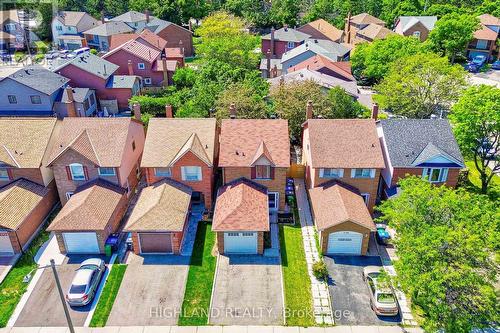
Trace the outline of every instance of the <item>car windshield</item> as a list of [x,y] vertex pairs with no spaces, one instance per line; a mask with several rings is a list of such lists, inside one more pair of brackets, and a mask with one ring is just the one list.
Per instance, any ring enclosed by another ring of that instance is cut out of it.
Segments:
[[69,293],[72,294],[82,294],[84,293],[86,289],[86,285],[71,285],[71,287]]
[[394,295],[391,293],[379,293],[377,296],[377,300],[379,303],[383,303],[387,304],[394,303],[395,301]]
[[79,270],[86,269],[93,270],[98,269],[98,266],[93,264],[86,264],[88,265],[84,265],[79,268]]

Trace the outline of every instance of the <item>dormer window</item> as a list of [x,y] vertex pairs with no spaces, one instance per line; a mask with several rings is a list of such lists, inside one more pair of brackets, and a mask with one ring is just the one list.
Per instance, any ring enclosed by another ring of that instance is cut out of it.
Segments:
[[76,163],[74,163],[69,165],[69,168],[71,179],[77,181],[86,180],[85,173],[83,165]]
[[255,167],[255,179],[270,179],[271,177],[271,166],[267,165],[258,165],[256,166]]

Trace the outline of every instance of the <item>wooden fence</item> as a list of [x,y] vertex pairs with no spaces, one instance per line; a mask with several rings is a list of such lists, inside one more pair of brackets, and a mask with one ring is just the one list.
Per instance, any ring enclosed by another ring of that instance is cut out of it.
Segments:
[[304,165],[292,163],[289,169],[287,176],[293,178],[305,178],[305,169],[306,169]]

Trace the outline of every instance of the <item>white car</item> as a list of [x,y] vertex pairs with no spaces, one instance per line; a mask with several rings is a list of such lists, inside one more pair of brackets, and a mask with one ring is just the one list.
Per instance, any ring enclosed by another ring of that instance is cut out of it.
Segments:
[[69,305],[74,306],[84,306],[90,303],[94,297],[99,285],[106,268],[103,260],[97,258],[93,258],[84,261],[77,270],[67,294],[66,299]]
[[394,316],[398,315],[399,311],[398,306],[397,299],[391,287],[389,286],[383,286],[376,281],[381,273],[382,268],[378,266],[368,266],[364,268],[363,277],[367,284],[369,290],[370,298],[370,304],[375,313],[380,316]]

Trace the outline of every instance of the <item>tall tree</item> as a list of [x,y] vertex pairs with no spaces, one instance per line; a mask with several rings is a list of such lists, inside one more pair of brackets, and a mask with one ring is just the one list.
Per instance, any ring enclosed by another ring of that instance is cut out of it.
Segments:
[[481,185],[481,192],[486,193],[492,178],[500,173],[500,89],[491,86],[481,85],[468,88],[453,107],[450,117],[454,125],[455,136],[462,150],[463,154],[472,159],[480,175]]
[[337,118],[344,119],[357,118],[361,117],[369,111],[367,108],[362,105],[357,101],[353,99],[353,97],[346,93],[344,89],[340,87],[334,87],[328,91],[328,98],[330,103],[329,107],[331,111],[323,115],[329,118]]
[[431,53],[426,54],[419,54],[400,59],[392,64],[388,74],[375,88],[378,94],[374,97],[381,107],[389,110],[396,114],[412,118],[427,118],[434,114],[439,115],[450,108],[453,103],[457,101],[466,85],[466,73],[460,65],[450,65],[447,59]]
[[267,118],[268,107],[264,99],[265,96],[251,85],[244,81],[237,83],[231,85],[220,94],[216,102],[216,117],[218,120],[229,117],[229,107],[234,103],[237,113],[237,118],[246,119],[262,119]]

